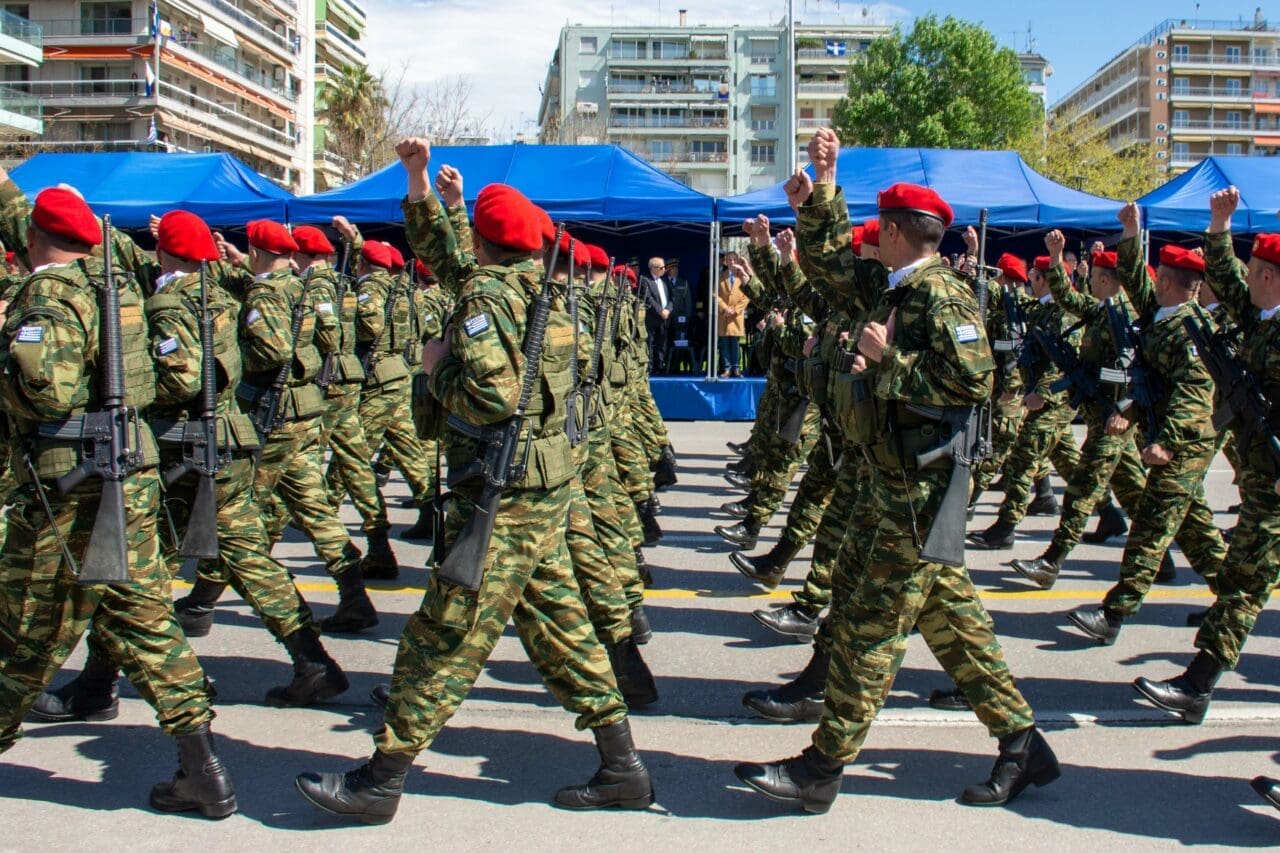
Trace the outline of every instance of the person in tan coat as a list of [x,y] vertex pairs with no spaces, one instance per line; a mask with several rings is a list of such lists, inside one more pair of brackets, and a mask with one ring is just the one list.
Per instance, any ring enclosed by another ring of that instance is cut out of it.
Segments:
[[721,378],[740,377],[740,355],[741,339],[745,332],[745,316],[750,301],[742,286],[750,277],[750,270],[736,254],[731,253],[726,256],[718,287],[718,326]]

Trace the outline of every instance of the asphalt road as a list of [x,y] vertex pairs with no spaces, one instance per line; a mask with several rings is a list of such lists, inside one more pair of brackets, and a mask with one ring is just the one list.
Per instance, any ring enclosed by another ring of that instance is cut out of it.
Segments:
[[[1238,671],[1224,676],[1205,724],[1189,727],[1138,701],[1129,683],[1138,675],[1163,678],[1177,673],[1194,652],[1185,614],[1208,605],[1209,594],[1178,554],[1179,581],[1156,589],[1113,648],[1095,647],[1064,622],[1066,610],[1097,603],[1115,577],[1121,545],[1080,547],[1053,591],[1031,590],[1002,563],[1044,550],[1054,519],[1027,518],[1014,552],[971,552],[970,569],[996,622],[1008,659],[1063,765],[1063,778],[1047,788],[1029,790],[1009,809],[971,809],[954,801],[961,788],[986,778],[996,749],[974,716],[930,710],[924,698],[947,680],[916,635],[892,694],[829,815],[803,816],[746,790],[730,772],[734,762],[793,756],[809,741],[809,726],[774,726],[752,719],[739,703],[743,691],[790,678],[806,663],[808,647],[779,641],[750,618],[750,610],[785,600],[808,566],[806,550],[780,592],[761,596],[730,566],[727,546],[710,529],[725,519],[717,507],[738,495],[720,477],[728,457],[723,442],[746,437],[748,424],[678,423],[671,430],[681,461],[679,485],[662,495],[665,540],[647,553],[658,583],[647,598],[656,637],[643,651],[659,681],[661,702],[633,719],[634,735],[655,780],[657,804],[647,813],[564,813],[547,805],[557,787],[588,778],[597,763],[591,740],[549,696],[509,629],[467,703],[411,772],[398,818],[385,828],[353,827],[314,810],[295,793],[291,779],[302,770],[347,770],[371,751],[370,733],[381,720],[367,693],[388,676],[404,619],[419,604],[426,571],[413,567],[373,592],[383,623],[367,636],[325,640],[352,680],[351,691],[321,708],[277,711],[260,702],[269,687],[289,680],[287,659],[244,604],[227,594],[212,635],[192,642],[219,690],[215,732],[238,791],[240,813],[221,823],[155,814],[145,804],[150,785],[172,773],[177,756],[144,702],[126,685],[119,720],[98,724],[29,725],[24,739],[0,761],[0,850],[75,848],[161,850],[198,845],[209,849],[382,850],[394,848],[571,850],[730,849],[833,846],[862,849],[1079,849],[1196,846],[1269,847],[1280,844],[1280,814],[1260,801],[1246,783],[1256,774],[1279,775],[1280,617],[1264,612]],[[337,599],[308,544],[291,532],[277,549],[322,617]],[[1224,510],[1237,500],[1228,465],[1220,458],[1208,478],[1208,495],[1224,529],[1234,522]],[[422,566],[427,547],[394,541],[403,566]],[[998,494],[987,494],[973,528],[990,523]],[[84,658],[80,649],[54,683],[70,679]],[[768,548],[784,522],[780,512],[760,545]],[[394,509],[397,530],[414,520],[411,510]],[[356,514],[346,506],[343,518],[358,532]],[[392,505],[405,487],[393,480]]]

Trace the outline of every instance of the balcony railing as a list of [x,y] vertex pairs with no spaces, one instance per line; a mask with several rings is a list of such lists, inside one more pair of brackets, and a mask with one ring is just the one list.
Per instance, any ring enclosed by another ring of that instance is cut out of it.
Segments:
[[728,163],[728,152],[707,152],[667,151],[655,152],[632,149],[637,155],[651,162],[668,163]]
[[706,118],[686,117],[682,118],[674,117],[649,117],[611,116],[609,120],[609,127],[616,128],[728,128],[728,117],[710,117]]
[[297,144],[294,136],[272,126],[248,117],[236,109],[189,93],[171,84],[160,81],[159,88],[162,105],[166,105],[180,114],[186,113],[189,120],[192,113],[215,120],[214,128],[220,125],[252,134],[277,146],[292,155]]
[[145,18],[124,18],[100,19],[78,18],[80,19],[58,19],[41,21],[45,41],[69,38],[150,37],[150,21]]
[[1280,58],[1269,57],[1256,57],[1244,51],[1239,55],[1201,53],[1194,53],[1183,55],[1175,51],[1172,57],[1172,64],[1176,65],[1191,64],[1200,64],[1228,66],[1252,66],[1275,67],[1280,66]]
[[848,84],[841,82],[801,82],[797,84],[797,92],[803,94],[847,94],[848,90]]
[[1248,132],[1257,130],[1250,121],[1242,119],[1238,121],[1202,120],[1175,120],[1170,123],[1173,130],[1222,130]]
[[146,90],[144,81],[140,79],[123,80],[38,81],[9,84],[13,90],[48,100],[97,98],[126,100],[144,98]]
[[192,38],[184,39],[180,37],[172,41],[181,48],[209,60],[222,68],[235,74],[255,85],[291,101],[297,101],[297,93],[290,90],[278,79],[264,70],[239,58],[235,49],[212,40],[202,41]]
[[210,5],[234,20],[240,25],[264,39],[278,45],[290,53],[297,53],[299,49],[298,43],[268,27],[227,0],[206,0]]
[[360,47],[345,33],[333,25],[326,22],[325,27],[325,32],[326,36],[331,37],[337,41],[358,57],[363,61],[365,58],[365,51]]
[[0,110],[21,116],[36,121],[42,120],[42,103],[41,99],[18,87],[7,85],[0,85]]
[[1270,92],[1254,92],[1245,88],[1233,90],[1220,87],[1174,86],[1171,91],[1171,97],[1228,97],[1239,98],[1262,97],[1271,97]]
[[614,62],[661,63],[681,62],[693,64],[703,60],[721,61],[730,58],[726,49],[694,49],[685,54],[668,56],[628,55],[620,55],[612,50],[607,53],[607,60]]
[[40,25],[20,16],[4,10],[0,10],[0,33],[28,44],[36,48],[42,48],[43,42],[43,29]]
[[[797,59],[813,59],[837,61],[843,61],[848,62],[851,57],[851,53],[847,49],[845,54],[840,56],[834,55],[828,52],[825,48],[797,48],[796,53]],[[853,53],[857,53],[856,49]]]
[[831,125],[831,119],[825,118],[798,118],[796,121],[796,127],[799,129],[815,129],[825,127]]

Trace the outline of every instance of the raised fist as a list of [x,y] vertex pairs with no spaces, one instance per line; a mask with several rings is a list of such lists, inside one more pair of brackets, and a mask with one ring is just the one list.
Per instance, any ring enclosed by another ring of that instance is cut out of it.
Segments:
[[430,143],[424,138],[410,137],[404,139],[396,145],[395,150],[404,168],[408,171],[424,172],[427,168],[430,160]]

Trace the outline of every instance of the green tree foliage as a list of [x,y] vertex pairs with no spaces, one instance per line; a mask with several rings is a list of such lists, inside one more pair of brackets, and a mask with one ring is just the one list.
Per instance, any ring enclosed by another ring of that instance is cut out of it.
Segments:
[[325,148],[340,158],[342,171],[342,183],[346,183],[380,165],[387,158],[386,145],[387,114],[390,104],[384,92],[383,80],[362,66],[344,66],[337,79],[326,83],[321,96],[322,104],[317,116],[325,123]]
[[1072,122],[1047,126],[1041,121],[1014,146],[1031,166],[1042,174],[1062,184],[1094,194],[1124,201],[1136,199],[1158,186],[1165,180],[1155,156],[1156,146],[1150,143],[1134,143],[1118,148],[1113,147],[1092,116],[1085,115]]
[[932,15],[919,18],[909,33],[897,27],[890,36],[873,41],[866,53],[851,65],[848,96],[835,109],[835,127],[844,144],[874,147],[913,147],[1001,149],[1024,137],[1037,119],[1038,103],[1025,84],[1017,56],[1012,50],[998,46],[992,34],[980,25]]

